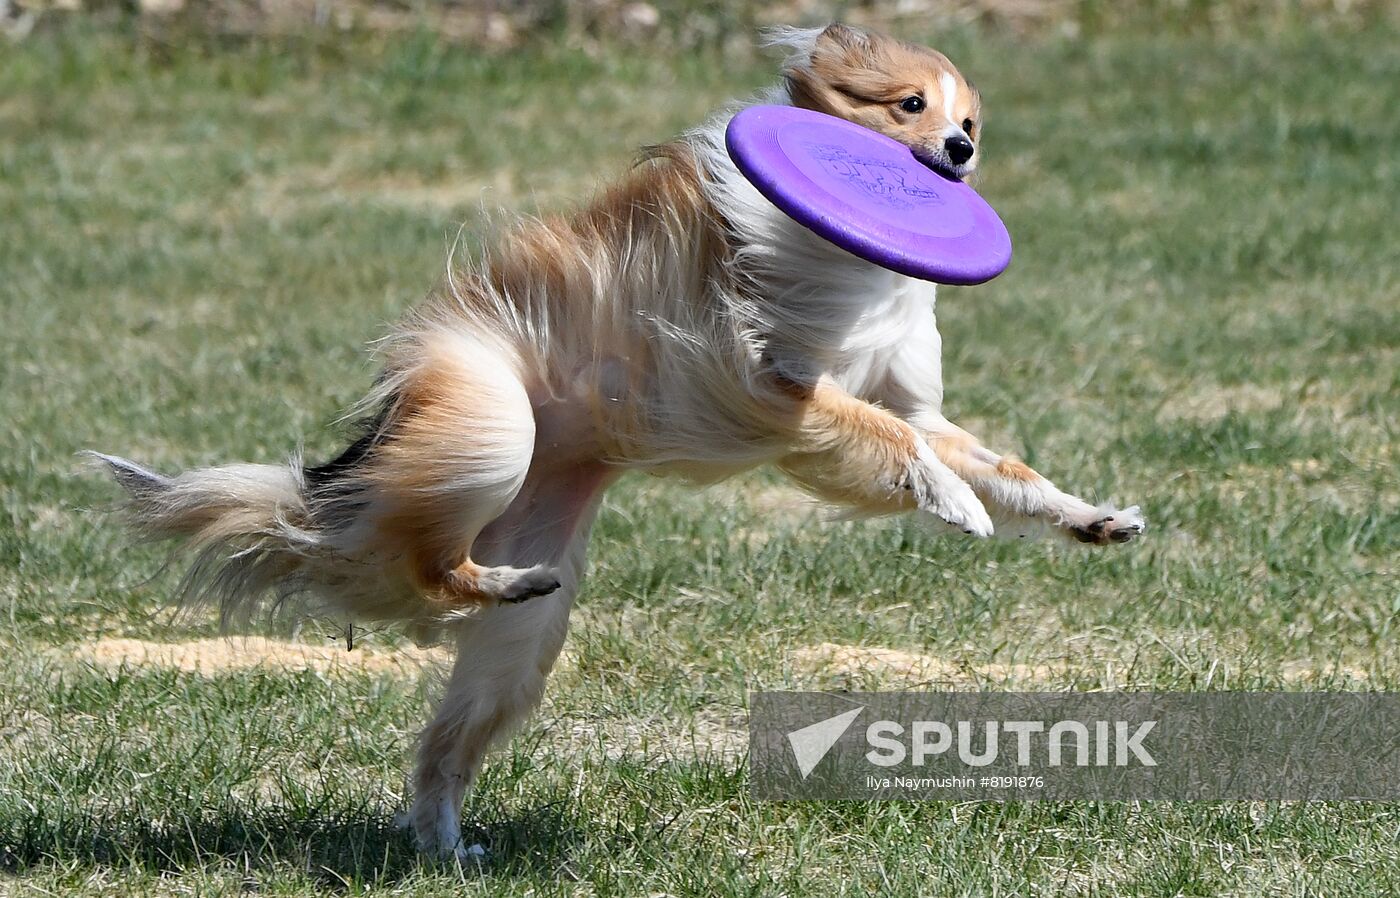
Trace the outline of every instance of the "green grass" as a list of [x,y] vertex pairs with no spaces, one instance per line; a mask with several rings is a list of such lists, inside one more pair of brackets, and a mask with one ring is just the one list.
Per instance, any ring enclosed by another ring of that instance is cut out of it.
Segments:
[[1085,43],[954,32],[937,40],[982,88],[989,110],[984,192],[1004,215],[1018,246],[1013,269],[986,287],[944,291],[941,302],[950,416],[1080,492],[1143,504],[1153,528],[1140,544],[1110,552],[936,539],[910,520],[824,525],[764,473],[702,493],[638,477],[614,490],[596,531],[591,572],[562,666],[539,717],[491,763],[468,813],[493,859],[465,874],[420,864],[392,817],[406,806],[403,778],[432,687],[407,676],[239,671],[203,676],[154,667],[102,668],[84,660],[94,639],[118,636],[175,642],[214,634],[212,615],[173,618],[161,610],[175,583],[156,549],[134,548],[97,511],[114,496],[108,483],[75,473],[81,448],[120,450],[164,468],[227,460],[278,460],[300,443],[315,457],[338,447],[331,421],[371,383],[363,345],[430,286],[462,221],[470,244],[484,225],[479,202],[525,209],[565,203],[624,167],[636,145],[661,140],[770,78],[771,62],[709,51],[674,56],[532,48],[498,56],[441,45],[428,36],[344,43],[148,44],[121,33],[71,29],[37,36],[0,52],[0,707],[0,894],[322,893],[680,895],[1392,895],[1400,891],[1400,812],[1383,804],[755,804],[741,756],[721,750],[742,722],[747,689],[910,685],[898,672],[811,665],[810,647],[830,643],[921,652],[949,665],[935,688],[1398,689],[1400,485],[1400,255],[1396,251],[1400,64],[1394,32],[1177,38],[1117,34]]

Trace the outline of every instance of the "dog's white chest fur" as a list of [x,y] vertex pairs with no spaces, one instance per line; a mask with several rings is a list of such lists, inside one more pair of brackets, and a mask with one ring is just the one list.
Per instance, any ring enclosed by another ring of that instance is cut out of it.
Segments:
[[[754,319],[753,327],[763,337],[774,335],[784,343],[776,351],[789,353],[832,377],[855,396],[868,395],[896,367],[913,363],[925,369],[919,379],[941,395],[939,343],[934,316],[935,285],[883,269],[843,250],[791,219],[764,197],[736,168],[724,147],[724,129],[730,116],[722,114],[688,136],[706,176],[706,191],[735,234],[737,246],[732,263],[742,269],[744,280],[759,284],[766,300],[759,307],[747,306],[736,297],[731,304]],[[785,92],[779,89],[763,99],[769,102],[788,102]],[[913,351],[922,358],[908,358]]]

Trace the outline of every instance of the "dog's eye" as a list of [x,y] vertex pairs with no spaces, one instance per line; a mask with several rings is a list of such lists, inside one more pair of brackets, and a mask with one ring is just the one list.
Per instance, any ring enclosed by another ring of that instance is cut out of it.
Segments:
[[911,96],[900,101],[899,106],[905,113],[916,114],[922,112],[927,104],[921,96]]
[[962,130],[971,137],[975,124],[971,118],[966,118],[962,124]]

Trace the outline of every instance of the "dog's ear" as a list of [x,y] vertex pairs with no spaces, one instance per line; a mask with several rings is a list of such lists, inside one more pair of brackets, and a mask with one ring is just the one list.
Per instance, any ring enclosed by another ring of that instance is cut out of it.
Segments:
[[760,36],[762,46],[782,48],[790,52],[783,64],[784,73],[811,66],[815,58],[823,56],[829,63],[852,62],[873,52],[874,38],[872,34],[862,29],[840,23],[834,23],[823,28],[800,28],[789,26],[774,26],[763,29]]
[[836,92],[839,87],[861,77],[863,73],[872,68],[876,50],[874,38],[869,32],[840,23],[834,23],[821,30],[811,29],[805,33],[810,42],[804,52],[796,52],[785,61],[784,74],[793,105],[847,118],[849,104]]
[[866,31],[839,22],[830,24],[818,36],[813,52],[825,51],[839,53],[848,59],[868,55],[871,49],[871,35]]

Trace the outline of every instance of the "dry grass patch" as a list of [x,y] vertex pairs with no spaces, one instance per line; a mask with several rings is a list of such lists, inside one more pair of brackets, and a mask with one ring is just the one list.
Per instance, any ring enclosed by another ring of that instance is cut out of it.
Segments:
[[483,219],[497,213],[498,209],[519,205],[527,198],[538,199],[533,193],[526,197],[517,189],[516,178],[508,171],[499,171],[485,178],[464,177],[440,181],[428,181],[409,174],[385,174],[355,178],[341,171],[317,170],[265,179],[254,186],[249,207],[261,216],[286,221],[299,214],[349,202],[365,201],[443,215],[472,211]]
[[1217,384],[1197,384],[1191,387],[1179,387],[1158,412],[1159,419],[1165,421],[1183,420],[1204,423],[1219,420],[1231,412],[1263,412],[1280,408],[1288,397],[1296,395],[1296,389],[1285,390],[1282,386],[1245,383],[1226,386]]
[[[1093,667],[1101,672],[1103,689],[1131,687],[1131,682],[1120,681],[1134,666],[1125,658],[1085,658],[1076,664],[1067,659],[1038,663],[998,663],[976,664],[888,648],[825,643],[798,649],[790,658],[795,672],[829,688],[833,679],[842,680],[844,686],[867,688],[924,687],[984,688],[1042,690],[1063,690],[1079,674]],[[1281,663],[1276,670],[1278,681],[1286,686],[1325,685],[1334,688],[1341,684],[1360,689],[1373,678],[1367,669],[1353,665],[1300,659]],[[1221,684],[1227,683],[1233,672],[1228,664],[1218,671]]]
[[1042,664],[993,664],[975,665],[889,648],[823,643],[797,650],[792,657],[793,668],[799,673],[826,678],[834,676],[883,683],[903,682],[909,685],[976,685],[1021,683],[1046,685],[1065,673],[1066,668]]
[[564,716],[542,719],[539,724],[544,741],[555,755],[580,759],[593,756],[597,749],[610,760],[629,758],[645,758],[657,761],[705,759],[730,761],[739,757],[746,751],[748,738],[747,721],[743,715],[704,712],[684,719],[657,717],[584,718]]

